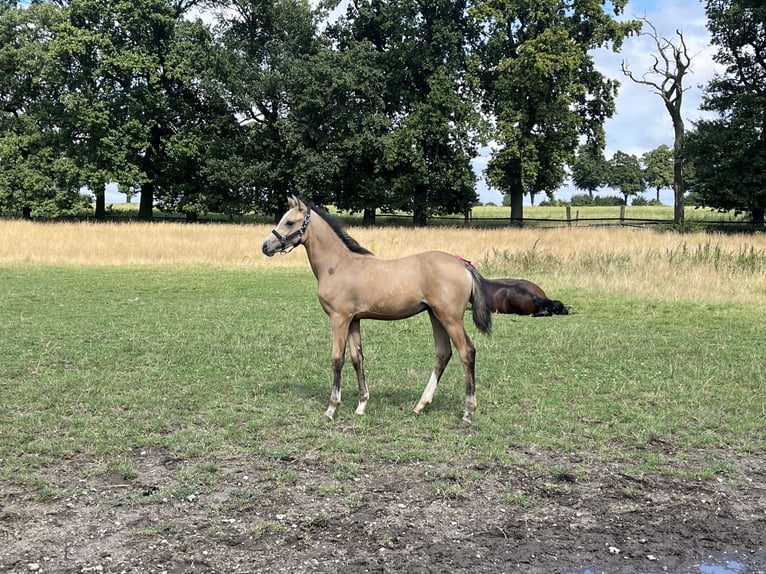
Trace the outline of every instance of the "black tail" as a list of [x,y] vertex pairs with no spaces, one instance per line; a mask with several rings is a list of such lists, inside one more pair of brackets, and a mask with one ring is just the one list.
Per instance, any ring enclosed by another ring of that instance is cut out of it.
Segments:
[[533,300],[538,310],[535,314],[535,316],[565,315],[569,314],[569,308],[560,301],[540,298],[536,296],[533,296]]
[[487,334],[491,334],[492,326],[492,312],[490,300],[487,296],[487,293],[485,284],[487,280],[479,273],[473,265],[467,262],[466,267],[471,274],[472,280],[472,291],[470,299],[472,306],[472,314],[473,322],[480,331]]

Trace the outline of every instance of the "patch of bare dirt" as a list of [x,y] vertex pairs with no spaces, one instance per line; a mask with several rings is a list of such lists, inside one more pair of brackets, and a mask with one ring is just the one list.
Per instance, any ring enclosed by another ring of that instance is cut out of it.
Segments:
[[692,482],[666,476],[632,477],[613,464],[581,471],[577,465],[535,454],[529,464],[510,467],[487,465],[363,464],[341,470],[313,460],[216,461],[212,464],[177,460],[160,451],[135,452],[131,478],[100,472],[88,460],[67,460],[45,471],[43,478],[55,496],[42,501],[39,489],[15,484],[0,484],[0,572],[118,573],[273,572],[492,572],[617,573],[702,572],[702,562],[737,562],[738,572],[763,572],[766,562],[766,468],[763,457],[736,461],[736,472],[709,480]]

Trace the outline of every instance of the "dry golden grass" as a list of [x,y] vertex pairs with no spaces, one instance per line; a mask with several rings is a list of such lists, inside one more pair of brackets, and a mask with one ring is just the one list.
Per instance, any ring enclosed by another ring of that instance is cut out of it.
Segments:
[[[431,249],[444,250],[474,261],[486,276],[524,277],[541,282],[547,291],[576,290],[668,299],[720,302],[737,299],[766,305],[766,237],[762,234],[743,236],[661,233],[650,229],[620,228],[503,229],[483,230],[456,228],[354,228],[349,233],[381,258],[393,258]],[[271,269],[277,267],[307,268],[305,250],[299,249],[287,256],[265,257],[260,252],[261,244],[272,228],[264,225],[230,225],[53,223],[47,224],[9,220],[0,222],[0,265],[91,266],[182,266],[197,265],[231,269]]]

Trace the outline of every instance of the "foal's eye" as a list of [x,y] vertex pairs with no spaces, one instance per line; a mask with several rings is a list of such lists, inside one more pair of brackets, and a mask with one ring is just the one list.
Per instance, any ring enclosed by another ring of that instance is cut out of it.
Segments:
[[286,226],[290,227],[294,225],[296,223],[293,221],[286,221],[285,224]]

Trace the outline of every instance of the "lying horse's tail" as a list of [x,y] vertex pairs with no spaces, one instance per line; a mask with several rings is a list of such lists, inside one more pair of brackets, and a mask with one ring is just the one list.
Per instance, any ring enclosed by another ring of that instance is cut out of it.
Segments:
[[533,296],[533,300],[538,309],[534,316],[538,316],[565,315],[569,314],[569,308],[562,303],[561,301]]
[[473,321],[477,328],[483,333],[490,334],[492,329],[492,313],[491,302],[487,294],[487,290],[485,284],[487,280],[482,276],[470,262],[466,262],[466,267],[471,274],[472,282],[472,290],[470,300],[472,307],[472,315]]

